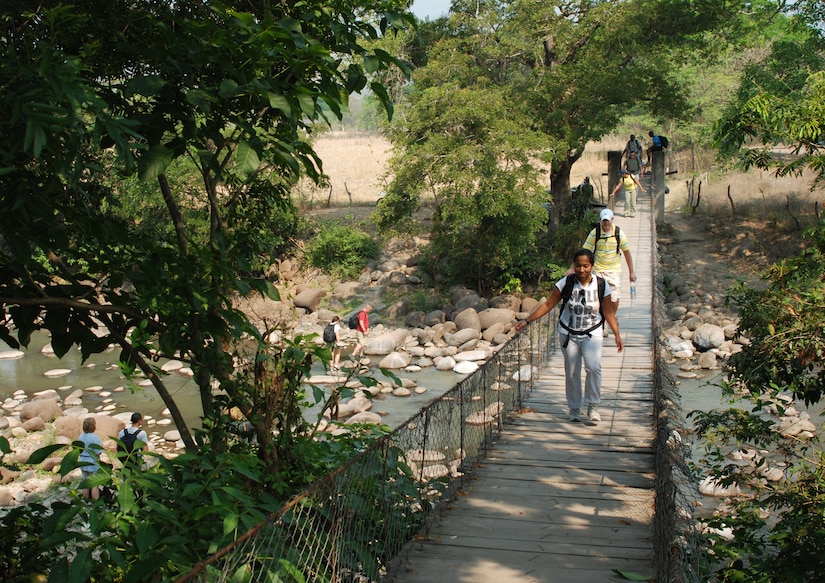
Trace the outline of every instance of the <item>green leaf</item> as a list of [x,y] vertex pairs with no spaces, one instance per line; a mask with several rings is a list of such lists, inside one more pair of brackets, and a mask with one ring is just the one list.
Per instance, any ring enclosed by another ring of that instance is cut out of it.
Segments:
[[282,569],[295,580],[295,583],[306,583],[306,580],[302,572],[291,563],[283,558],[278,560]]
[[292,109],[290,105],[288,100],[282,95],[271,92],[267,94],[270,106],[275,109],[282,111],[287,117],[291,117],[292,113]]
[[79,547],[77,550],[70,567],[68,581],[70,583],[86,583],[89,579],[89,574],[91,570],[92,562],[92,549]]
[[382,64],[380,59],[374,55],[366,54],[364,57],[364,66],[367,72],[371,74],[379,70]]
[[140,180],[147,182],[155,179],[159,176],[164,173],[173,159],[173,152],[161,144],[152,147],[140,157],[138,164],[138,171]]
[[[42,463],[46,459],[54,452],[62,450],[66,448],[66,445],[54,444],[52,445],[45,446],[34,451],[29,457],[25,463],[29,465],[34,465]],[[4,449],[8,447],[8,443],[4,438],[0,438],[0,448],[6,453],[10,453],[10,450]],[[5,441],[5,448],[3,448],[3,441]]]
[[243,141],[239,143],[235,153],[236,162],[238,166],[238,171],[243,175],[249,176],[257,171],[260,165],[260,160],[257,150],[250,145],[248,141]]
[[221,82],[219,90],[219,96],[222,98],[227,98],[231,97],[235,95],[238,89],[238,84],[234,80],[230,79],[226,79]]
[[128,514],[134,511],[136,507],[136,499],[133,487],[130,482],[124,481],[119,486],[117,500],[122,512]]
[[147,554],[154,546],[158,540],[158,535],[153,524],[145,522],[140,522],[137,529],[136,536],[136,543],[140,554],[143,555]]
[[297,95],[297,97],[301,110],[303,114],[313,120],[315,116],[315,101],[312,95],[302,92]]
[[70,472],[75,469],[78,465],[79,456],[83,449],[83,446],[81,442],[74,442],[73,447],[63,458],[60,465],[60,475],[65,476]]
[[207,92],[200,89],[195,89],[186,92],[186,101],[198,108],[203,113],[209,113],[211,110],[211,97]]
[[238,526],[239,518],[236,513],[232,512],[224,516],[223,523],[223,534],[227,535],[235,530]]

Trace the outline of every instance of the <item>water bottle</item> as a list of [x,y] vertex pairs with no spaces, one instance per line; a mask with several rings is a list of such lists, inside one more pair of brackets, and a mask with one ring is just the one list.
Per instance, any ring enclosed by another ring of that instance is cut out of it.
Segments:
[[631,282],[630,285],[630,294],[631,300],[636,298],[636,287],[635,282]]

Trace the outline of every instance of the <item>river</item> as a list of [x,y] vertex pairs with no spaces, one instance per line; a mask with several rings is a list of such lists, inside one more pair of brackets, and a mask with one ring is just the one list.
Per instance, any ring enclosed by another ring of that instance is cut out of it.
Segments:
[[[40,332],[34,334],[28,347],[23,349],[24,357],[14,359],[0,359],[0,403],[20,389],[31,398],[35,393],[54,388],[64,398],[77,389],[83,389],[83,406],[91,412],[102,412],[109,406],[108,413],[113,414],[138,410],[154,422],[171,418],[164,413],[166,406],[153,386],[138,386],[139,379],[129,384],[116,365],[120,350],[112,349],[92,356],[83,364],[79,350],[72,349],[61,359],[41,350],[50,342],[47,333]],[[405,397],[379,395],[374,398],[373,410],[381,413],[385,423],[392,427],[397,427],[431,401],[446,392],[466,376],[449,371],[438,371],[433,366],[416,373],[394,372],[397,376],[415,381],[418,387],[427,388],[426,392]],[[172,373],[164,379],[169,392],[174,396],[188,425],[193,428],[199,427],[202,411],[198,388],[191,378],[177,373]],[[45,373],[56,369],[70,370],[65,376],[50,378]],[[312,366],[312,375],[322,375],[325,371],[319,362]],[[310,418],[317,414],[318,408],[311,408],[307,413]],[[6,344],[0,341],[0,352],[11,350]],[[376,370],[375,375],[378,380],[384,378]],[[99,390],[86,391],[91,387],[103,387]],[[162,360],[155,364],[161,366],[166,362]],[[149,423],[147,429],[151,430],[153,423]]]

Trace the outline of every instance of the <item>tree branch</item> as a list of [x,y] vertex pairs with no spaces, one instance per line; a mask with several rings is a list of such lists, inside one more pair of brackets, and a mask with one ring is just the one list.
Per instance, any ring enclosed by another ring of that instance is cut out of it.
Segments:
[[73,299],[48,296],[37,298],[22,298],[7,296],[0,296],[0,303],[10,305],[42,306],[43,307],[63,307],[91,313],[117,313],[126,315],[135,319],[146,320],[152,332],[163,332],[166,328],[139,311],[123,306],[111,304],[103,304],[86,302]]

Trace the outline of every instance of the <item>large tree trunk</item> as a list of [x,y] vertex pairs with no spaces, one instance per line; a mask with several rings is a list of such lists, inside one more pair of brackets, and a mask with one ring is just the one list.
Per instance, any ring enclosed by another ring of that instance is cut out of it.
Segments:
[[554,215],[553,220],[556,225],[564,224],[570,221],[573,217],[572,208],[572,195],[570,185],[570,173],[573,165],[581,156],[581,150],[570,150],[563,161],[554,161],[552,165],[551,194],[552,192]]

